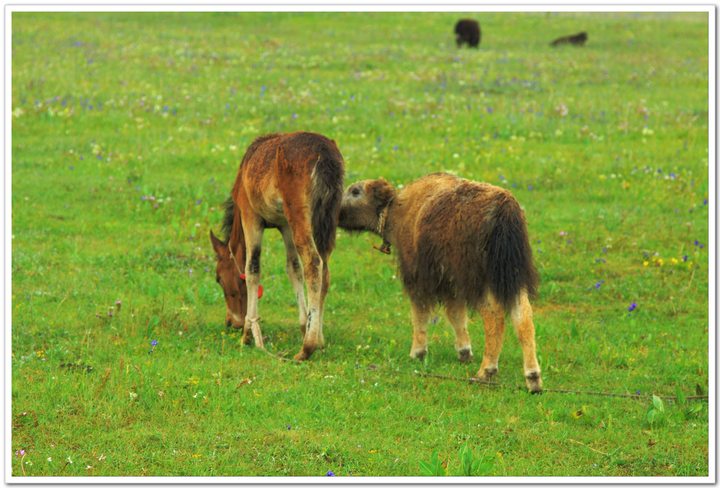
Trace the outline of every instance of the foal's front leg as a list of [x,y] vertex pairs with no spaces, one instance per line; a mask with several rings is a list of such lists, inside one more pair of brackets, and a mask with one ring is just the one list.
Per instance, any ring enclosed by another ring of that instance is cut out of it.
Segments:
[[301,261],[292,238],[292,233],[289,226],[281,229],[283,239],[286,250],[287,259],[286,264],[286,271],[292,285],[298,306],[299,316],[299,323],[302,336],[304,337],[306,331],[307,321],[307,308],[304,291],[303,269]]
[[247,310],[243,335],[243,342],[249,345],[249,340],[248,331],[251,331],[257,347],[264,348],[264,343],[259,323],[260,320],[258,310],[258,292],[260,276],[261,244],[262,240],[263,228],[259,218],[250,210],[243,212],[241,207],[242,219],[242,224],[244,233],[246,248],[246,257],[245,270],[247,290]]

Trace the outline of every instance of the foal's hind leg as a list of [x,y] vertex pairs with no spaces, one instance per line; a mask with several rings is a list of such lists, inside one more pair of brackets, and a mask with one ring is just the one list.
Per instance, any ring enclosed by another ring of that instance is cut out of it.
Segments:
[[527,387],[531,393],[539,393],[542,389],[541,371],[536,356],[535,332],[532,317],[532,309],[528,299],[527,293],[523,290],[517,299],[510,312],[513,323],[523,352],[524,372]]
[[323,331],[324,323],[325,300],[329,289],[330,283],[329,261],[329,256],[321,256],[323,264],[322,275],[322,284],[320,304],[320,322],[321,326],[319,332],[319,342],[318,344],[320,348],[324,348],[324,335]]
[[304,360],[309,358],[320,345],[322,334],[322,317],[321,313],[322,301],[321,297],[322,291],[323,262],[317,250],[313,240],[309,216],[299,209],[293,212],[289,208],[285,208],[292,233],[293,241],[301,258],[308,291],[308,309],[307,328],[304,337],[302,350],[295,355],[295,360]]
[[246,247],[246,257],[245,270],[247,290],[247,308],[244,331],[243,332],[243,342],[249,345],[250,339],[247,331],[251,331],[257,347],[264,348],[264,343],[259,323],[258,302],[258,292],[260,273],[261,243],[262,239],[263,227],[258,217],[250,210],[245,211],[241,205],[242,223]]
[[295,295],[298,306],[299,314],[299,323],[302,337],[305,335],[308,316],[304,290],[303,269],[296,247],[293,241],[291,228],[285,226],[281,231],[286,250],[287,259],[286,264],[286,271],[291,282]]
[[481,366],[477,374],[480,379],[489,380],[497,373],[499,356],[502,348],[505,325],[504,311],[491,294],[488,294],[486,301],[479,310],[482,316],[484,324],[485,340],[485,347]]
[[448,319],[455,331],[455,347],[458,357],[461,362],[470,362],[472,359],[472,352],[471,343],[467,327],[467,311],[465,303],[458,301],[445,302],[446,314]]

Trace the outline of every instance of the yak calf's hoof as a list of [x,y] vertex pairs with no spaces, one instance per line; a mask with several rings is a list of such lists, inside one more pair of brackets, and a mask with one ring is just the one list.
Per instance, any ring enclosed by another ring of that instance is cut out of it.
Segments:
[[490,381],[494,378],[498,371],[496,367],[488,367],[490,368],[485,368],[478,371],[477,376],[480,380],[485,381]]
[[468,363],[472,361],[473,360],[473,356],[471,348],[464,348],[459,350],[458,351],[458,359],[463,363]]
[[417,359],[422,362],[424,360],[427,353],[427,349],[419,349],[415,350],[410,351],[410,357],[414,359]]
[[537,394],[542,393],[542,380],[539,372],[531,372],[525,376],[527,386],[528,390],[531,394]]

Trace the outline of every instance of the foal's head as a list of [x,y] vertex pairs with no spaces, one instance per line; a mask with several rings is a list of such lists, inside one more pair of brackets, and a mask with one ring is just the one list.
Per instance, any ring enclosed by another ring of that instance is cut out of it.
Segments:
[[244,324],[247,307],[247,289],[245,281],[240,275],[240,265],[236,264],[237,262],[231,255],[228,244],[219,240],[210,230],[210,239],[216,254],[217,261],[216,268],[216,280],[223,290],[226,304],[226,325],[238,328],[243,328]]
[[385,180],[381,178],[374,180],[365,180],[354,183],[347,188],[343,195],[339,220],[339,226],[347,230],[356,231],[370,230],[377,231],[380,215],[395,196],[395,189]]

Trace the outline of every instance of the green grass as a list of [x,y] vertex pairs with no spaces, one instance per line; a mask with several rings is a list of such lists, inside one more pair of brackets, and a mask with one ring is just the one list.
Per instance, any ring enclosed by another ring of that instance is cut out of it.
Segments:
[[[508,329],[498,380],[509,388],[495,390],[416,376],[414,370],[465,378],[478,370],[483,346],[481,319],[471,318],[476,357],[469,367],[456,361],[451,328],[443,317],[430,328],[428,363],[411,361],[409,308],[391,259],[371,249],[378,237],[339,232],[325,317],[326,348],[301,366],[282,362],[240,343],[240,334],[225,330],[223,294],[214,281],[214,256],[207,235],[222,222],[221,204],[230,192],[242,153],[253,138],[266,132],[312,130],[335,138],[347,162],[346,181],[383,176],[398,185],[439,169],[510,188],[525,208],[542,288],[534,306],[539,358],[546,388],[668,395],[708,389],[708,26],[706,14],[474,14],[484,29],[480,50],[456,49],[452,35],[455,13],[91,14],[13,13],[12,31],[12,450],[25,449],[25,458],[13,455],[12,475],[45,476],[316,476],[331,470],[338,476],[421,476],[432,463],[445,463],[448,474],[462,474],[471,454],[481,462],[475,474],[506,476],[708,476],[708,404],[668,404],[648,422],[652,401],[553,393],[533,397],[514,387],[523,385],[520,347]],[[264,240],[261,313],[270,351],[295,353],[301,344],[280,234],[268,230]],[[587,47],[551,49],[550,39],[587,29]]]

